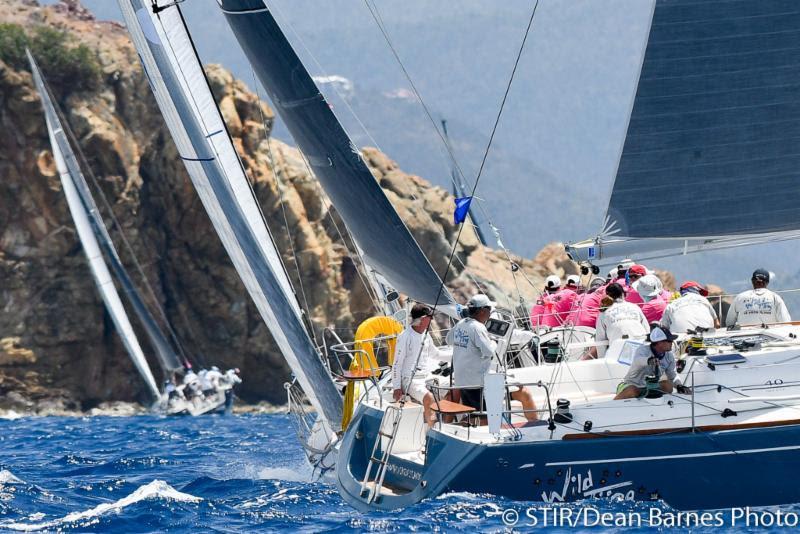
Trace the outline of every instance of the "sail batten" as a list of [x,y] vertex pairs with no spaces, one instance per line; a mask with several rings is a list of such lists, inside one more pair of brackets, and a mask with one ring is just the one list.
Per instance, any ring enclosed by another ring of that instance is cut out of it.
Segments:
[[342,400],[302,321],[302,315],[279,255],[270,236],[229,135],[221,135],[226,129],[195,51],[177,4],[164,5],[154,13],[151,4],[143,0],[117,0],[165,121],[202,203],[238,274],[279,348],[312,404],[333,429],[339,428],[342,411]]
[[76,182],[85,180],[76,164],[75,156],[70,146],[34,58],[27,52],[35,84],[43,105],[50,143],[64,193],[95,283],[124,346],[137,370],[155,399],[160,399],[159,390],[109,272],[89,213],[76,186]]
[[447,306],[454,304],[453,298],[442,285],[441,280],[397,213],[336,117],[331,108],[296,54],[267,7],[262,0],[219,0],[219,4],[256,74],[298,146],[312,166],[318,179],[361,250],[366,261],[396,289],[417,301]]

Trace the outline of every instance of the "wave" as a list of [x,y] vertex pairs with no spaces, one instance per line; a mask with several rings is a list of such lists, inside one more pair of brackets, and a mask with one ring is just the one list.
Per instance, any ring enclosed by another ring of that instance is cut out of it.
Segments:
[[201,502],[201,498],[185,493],[180,492],[162,480],[154,480],[151,482],[138,488],[127,496],[112,503],[104,503],[86,511],[70,513],[62,518],[46,522],[29,524],[21,523],[14,523],[0,524],[0,527],[18,531],[34,531],[48,529],[64,524],[96,518],[108,513],[119,513],[126,507],[145,500],[160,499],[170,501],[193,503]]
[[258,471],[257,478],[265,480],[278,480],[290,482],[298,482],[309,483],[313,481],[313,475],[312,468],[306,464],[294,468],[290,467],[264,467]]
[[11,471],[3,469],[4,470],[0,470],[0,484],[9,484],[7,485],[16,484],[24,484],[24,481],[15,476]]

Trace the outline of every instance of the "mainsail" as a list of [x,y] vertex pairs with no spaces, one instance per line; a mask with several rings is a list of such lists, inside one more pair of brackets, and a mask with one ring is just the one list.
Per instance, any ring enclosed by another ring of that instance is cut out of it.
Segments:
[[655,4],[635,98],[607,212],[605,228],[599,239],[583,244],[579,259],[594,259],[669,252],[681,253],[800,236],[800,190],[797,173],[800,166],[800,69],[800,6],[790,0],[764,0],[757,2],[732,2],[724,0],[658,0]]
[[398,290],[415,300],[454,309],[454,301],[437,274],[373,176],[331,109],[262,0],[217,0],[228,22],[275,107],[363,253],[366,261]]
[[335,430],[341,424],[342,400],[303,323],[300,309],[281,261],[262,216],[214,99],[177,4],[169,1],[161,7],[147,0],[118,0],[131,38],[138,52],[158,105],[200,198],[241,279],[284,356],[312,404]]
[[154,398],[160,398],[160,393],[118,294],[105,261],[92,226],[91,217],[75,185],[75,181],[83,181],[84,179],[49,95],[35,60],[28,50],[28,56],[34,80],[44,108],[48,132],[54,157],[69,208],[96,284],[107,309],[127,351]]

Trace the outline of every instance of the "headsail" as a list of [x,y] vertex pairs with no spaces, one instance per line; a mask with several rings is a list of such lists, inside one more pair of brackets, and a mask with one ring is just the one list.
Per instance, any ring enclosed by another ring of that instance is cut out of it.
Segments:
[[200,198],[241,279],[284,356],[313,405],[335,430],[341,424],[342,400],[303,324],[300,309],[239,160],[215,102],[177,4],[169,1],[160,8],[147,0],[117,0],[163,116]]
[[160,398],[160,393],[115,287],[94,232],[88,211],[84,205],[73,180],[84,180],[82,175],[49,95],[36,62],[28,50],[27,54],[33,74],[33,78],[43,104],[50,142],[62,185],[77,232],[87,258],[96,284],[114,324],[135,366],[147,385],[154,398]]
[[446,306],[454,304],[452,296],[441,285],[441,280],[367,167],[358,150],[353,144],[262,0],[217,0],[230,25],[276,109],[314,170],[317,177],[364,254],[366,261],[399,291],[418,301]]
[[608,209],[606,227],[595,246],[595,258],[672,250],[678,253],[800,236],[800,70],[796,69],[800,61],[800,9],[790,0],[765,0],[757,2],[733,2],[722,0],[656,1],[635,99]]

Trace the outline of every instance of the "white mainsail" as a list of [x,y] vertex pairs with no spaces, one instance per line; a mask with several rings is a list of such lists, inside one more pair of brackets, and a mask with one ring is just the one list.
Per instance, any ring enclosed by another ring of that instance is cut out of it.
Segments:
[[36,62],[28,50],[28,58],[30,62],[34,81],[45,109],[45,115],[50,142],[62,185],[77,232],[88,261],[93,277],[107,309],[128,353],[151,393],[155,399],[160,398],[160,393],[132,326],[115,287],[91,225],[87,211],[73,181],[72,172],[80,172],[76,166],[68,166],[67,160],[75,161],[75,156],[70,146],[46,89]]
[[269,233],[214,99],[177,4],[171,2],[162,6],[142,0],[118,0],[127,27],[141,60],[159,107],[193,183],[214,227],[252,299],[289,365],[312,404],[333,429],[339,428],[341,419],[342,399],[303,324],[301,311],[280,258]]

